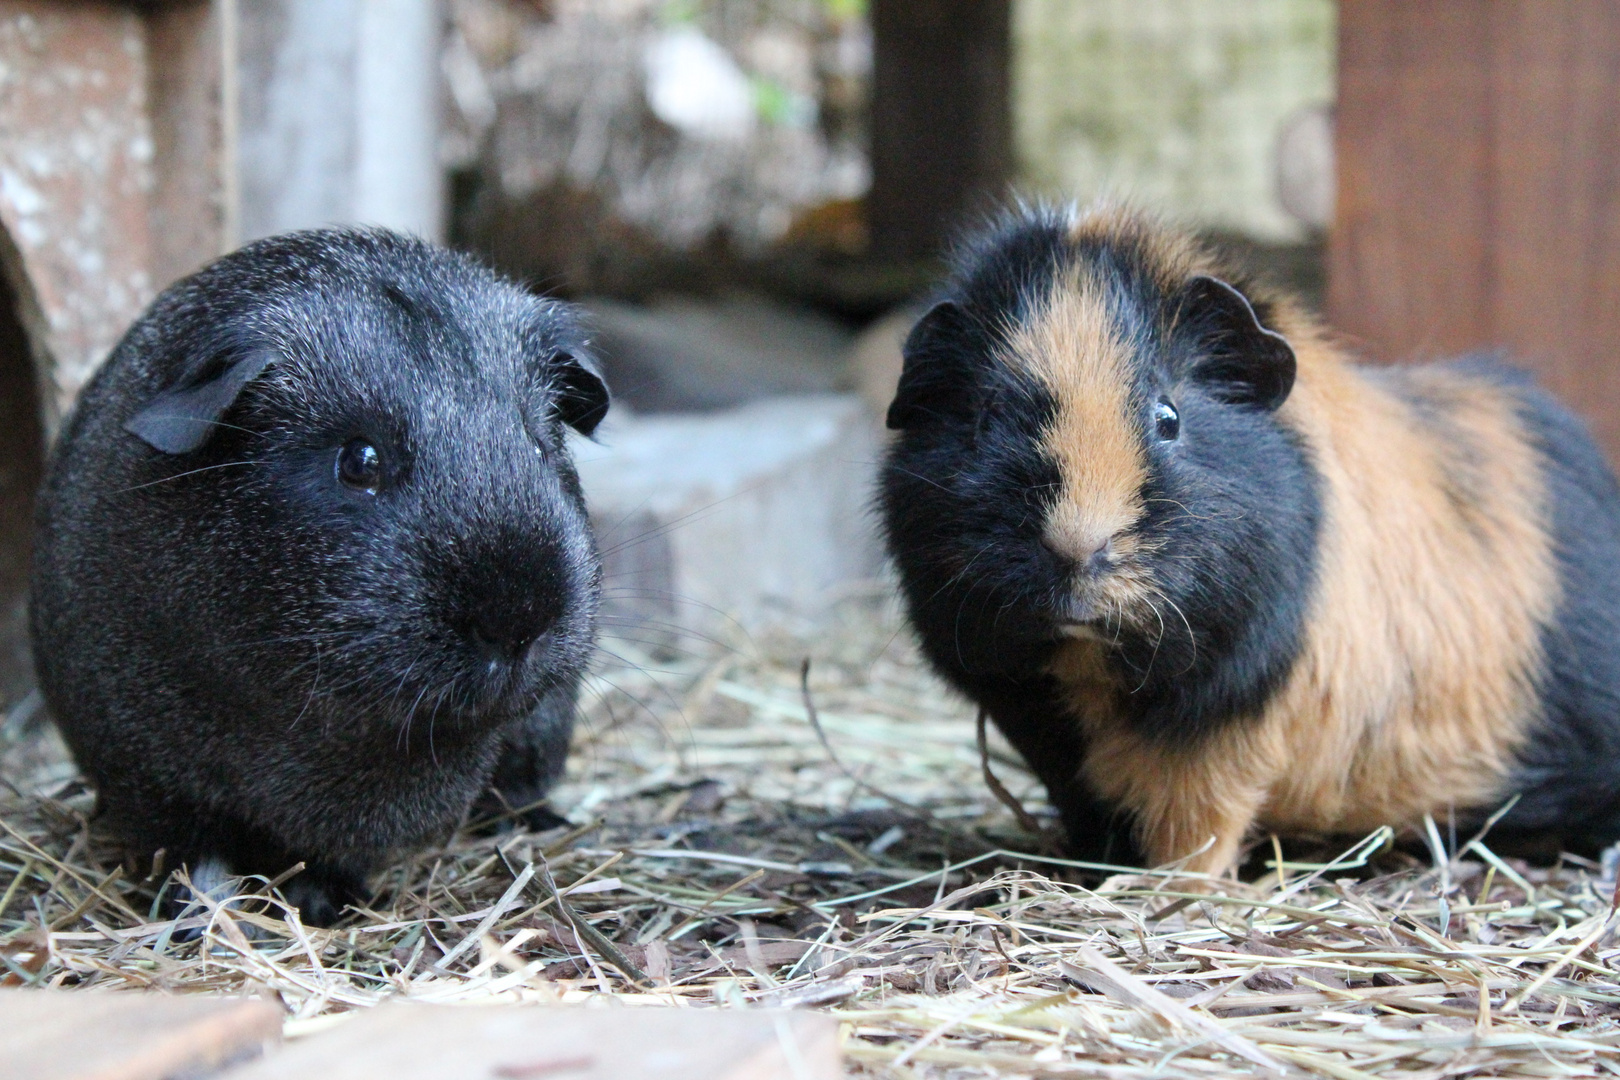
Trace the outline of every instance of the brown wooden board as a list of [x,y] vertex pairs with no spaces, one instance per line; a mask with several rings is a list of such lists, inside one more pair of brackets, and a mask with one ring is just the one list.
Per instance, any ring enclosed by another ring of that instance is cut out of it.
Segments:
[[780,1010],[730,1010],[667,1008],[494,1007],[387,1004],[227,1074],[229,1080],[555,1080],[832,1080],[841,1076],[836,1021],[818,1014]]
[[1502,348],[1586,417],[1612,457],[1620,462],[1620,123],[1620,5],[1610,0],[1344,0],[1340,6],[1339,96],[1337,109],[1338,205],[1329,250],[1329,311],[1333,323],[1381,360],[1423,359],[1482,349]]
[[270,1002],[230,998],[149,994],[0,989],[0,1076],[7,1080],[163,1080],[180,1075],[200,1076],[228,1062],[257,1055],[266,1043],[280,1038],[283,1010]]

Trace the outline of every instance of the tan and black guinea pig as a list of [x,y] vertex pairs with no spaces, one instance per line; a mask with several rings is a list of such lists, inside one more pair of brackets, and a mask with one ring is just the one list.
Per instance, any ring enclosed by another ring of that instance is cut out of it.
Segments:
[[1046,785],[1078,856],[1220,873],[1231,869],[1251,831],[1345,833],[1438,820],[1477,821],[1519,796],[1497,829],[1554,830],[1579,848],[1620,840],[1620,490],[1582,423],[1520,373],[1482,361],[1399,368],[1359,367],[1291,300],[1252,287],[1193,242],[1125,211],[1090,211],[1022,210],[966,247],[943,297],[910,332],[888,426],[899,431],[882,470],[881,501],[888,542],[924,652],[950,682],[981,704]]

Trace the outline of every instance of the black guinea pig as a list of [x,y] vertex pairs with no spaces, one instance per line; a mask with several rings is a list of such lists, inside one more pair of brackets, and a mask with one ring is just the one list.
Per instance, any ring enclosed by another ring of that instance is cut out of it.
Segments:
[[1231,869],[1250,830],[1317,834],[1421,826],[1426,814],[1473,823],[1512,801],[1499,829],[1550,830],[1585,848],[1620,840],[1620,493],[1603,457],[1578,420],[1520,373],[1481,360],[1401,368],[1360,368],[1290,299],[1251,286],[1194,243],[1129,212],[1105,208],[1089,212],[1020,211],[966,247],[943,298],[911,331],[888,426],[899,430],[881,474],[881,509],[912,622],[934,667],[984,708],[1047,786],[1077,855],[1219,873]]
[[308,921],[329,924],[386,856],[452,827],[491,784],[504,803],[550,817],[539,802],[564,765],[580,680],[592,649],[601,569],[563,427],[589,434],[608,409],[608,394],[568,306],[529,295],[458,254],[384,231],[329,229],[275,237],[240,249],[166,290],[127,334],[82,394],[61,434],[39,499],[30,622],[39,681],[51,713],[98,796],[98,814],[137,853],[161,850],[207,885],[227,874],[277,875],[301,859],[308,867],[285,887]]

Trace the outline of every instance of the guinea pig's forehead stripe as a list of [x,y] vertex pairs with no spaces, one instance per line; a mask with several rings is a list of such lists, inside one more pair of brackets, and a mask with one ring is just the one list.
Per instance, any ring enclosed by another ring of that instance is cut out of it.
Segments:
[[1042,452],[1056,464],[1062,477],[1062,490],[1048,517],[1046,541],[1063,551],[1081,556],[1138,521],[1142,512],[1141,493],[1149,475],[1137,410],[1136,378],[1128,347],[1105,296],[1084,276],[1076,274],[1056,283],[1046,297],[1014,331],[1008,343],[1008,363],[1038,382],[1057,405],[1042,441]]

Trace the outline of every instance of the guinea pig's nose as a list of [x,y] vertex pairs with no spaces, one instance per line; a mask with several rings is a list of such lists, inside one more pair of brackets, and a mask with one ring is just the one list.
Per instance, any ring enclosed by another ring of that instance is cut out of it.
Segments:
[[469,621],[468,630],[473,641],[492,658],[514,663],[522,661],[536,641],[546,633],[556,621],[555,612],[543,607],[491,607],[481,608]]
[[1056,545],[1049,542],[1045,544],[1058,566],[1060,573],[1065,577],[1078,572],[1081,576],[1092,577],[1100,575],[1110,568],[1114,562],[1112,541],[1111,537],[1078,550]]
[[1088,576],[1096,576],[1102,574],[1113,564],[1113,552],[1112,543],[1110,538],[1085,555],[1080,561],[1082,572]]

